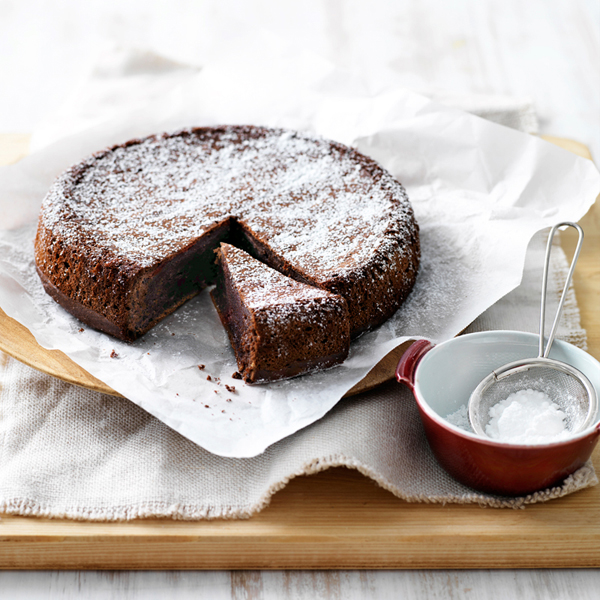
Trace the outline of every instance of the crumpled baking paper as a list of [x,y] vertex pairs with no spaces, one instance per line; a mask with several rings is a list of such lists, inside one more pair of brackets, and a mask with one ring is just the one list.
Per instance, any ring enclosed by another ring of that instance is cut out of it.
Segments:
[[[68,136],[52,141],[47,137],[29,157],[0,171],[0,305],[6,313],[26,326],[44,348],[60,349],[83,368],[191,440],[215,454],[232,457],[254,457],[270,445],[321,418],[392,349],[408,339],[427,338],[437,343],[454,336],[521,281],[527,243],[536,231],[564,220],[578,221],[600,193],[600,175],[592,163],[536,138],[437,103],[405,90],[367,87],[314,55],[272,42],[243,55],[235,53],[198,69],[158,60],[156,72],[151,71],[152,56],[126,51],[116,63],[101,62],[87,83],[88,102],[70,104],[71,128],[67,111],[62,118]],[[383,165],[406,187],[421,228],[422,263],[415,289],[401,309],[386,324],[354,341],[348,359],[338,367],[281,382],[250,386],[230,377],[236,370],[234,355],[206,289],[136,342],[129,345],[85,327],[46,296],[34,270],[33,241],[40,202],[55,177],[65,168],[92,152],[133,137],[184,127],[238,122],[309,130],[357,148]]]

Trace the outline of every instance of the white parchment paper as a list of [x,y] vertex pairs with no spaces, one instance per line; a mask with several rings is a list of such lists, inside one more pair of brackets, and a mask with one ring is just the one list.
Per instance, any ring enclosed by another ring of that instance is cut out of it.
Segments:
[[[367,88],[321,59],[281,44],[275,48],[268,45],[241,58],[239,52],[197,70],[132,51],[99,62],[81,96],[86,102],[73,102],[61,118],[66,137],[38,136],[38,150],[22,161],[0,171],[0,307],[27,327],[43,347],[60,349],[86,370],[200,446],[221,456],[248,457],[262,453],[268,446],[319,419],[389,351],[407,339],[424,337],[439,342],[455,335],[520,282],[528,242],[535,232],[563,220],[579,220],[600,193],[600,175],[592,164],[539,139],[444,106],[407,91]],[[39,204],[55,176],[93,151],[129,138],[182,127],[223,123],[243,123],[306,129],[355,147],[377,160],[405,185],[421,226],[422,264],[416,286],[405,305],[385,325],[353,342],[348,360],[336,368],[281,382],[251,386],[230,378],[236,369],[234,355],[206,290],[131,345],[87,328],[55,304],[44,292],[35,272],[32,247]]]

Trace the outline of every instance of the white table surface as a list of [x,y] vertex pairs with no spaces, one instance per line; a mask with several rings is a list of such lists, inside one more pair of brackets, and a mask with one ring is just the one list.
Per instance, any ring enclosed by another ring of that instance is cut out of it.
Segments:
[[[600,158],[600,1],[594,0],[319,0],[296,2],[278,0],[144,0],[74,1],[0,0],[0,132],[31,132],[57,107],[108,40],[152,49],[177,59],[199,64],[208,61],[241,30],[269,30],[297,42],[350,70],[385,72],[398,83],[418,90],[433,87],[457,93],[497,94],[531,98],[538,111],[541,133],[571,138],[588,145],[597,162]],[[171,572],[36,572],[0,571],[0,599],[101,598],[248,599],[460,598],[595,599],[600,597],[600,572],[592,570],[530,571],[393,571]]]

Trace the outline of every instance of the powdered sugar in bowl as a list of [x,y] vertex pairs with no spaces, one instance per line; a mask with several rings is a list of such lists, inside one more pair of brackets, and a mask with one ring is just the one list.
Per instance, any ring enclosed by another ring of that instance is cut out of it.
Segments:
[[[537,349],[539,337],[535,334],[513,331],[490,331],[459,336],[436,346],[425,340],[416,341],[403,356],[396,371],[397,380],[405,383],[412,389],[430,446],[439,463],[456,479],[477,490],[504,495],[523,495],[558,484],[584,464],[590,457],[600,435],[600,415],[596,415],[592,425],[578,433],[546,443],[512,443],[484,438],[462,428],[454,417],[466,405],[471,393],[487,373],[501,365],[534,355]],[[600,392],[600,363],[584,351],[558,339],[554,344],[550,356],[575,367],[587,376],[596,390]]]

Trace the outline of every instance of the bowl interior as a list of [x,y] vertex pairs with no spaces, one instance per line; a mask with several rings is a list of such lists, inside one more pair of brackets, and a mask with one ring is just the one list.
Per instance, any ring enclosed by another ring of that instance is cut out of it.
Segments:
[[[495,369],[514,360],[536,357],[538,353],[538,334],[510,331],[489,331],[459,336],[435,347],[423,357],[419,365],[415,380],[415,387],[421,400],[435,413],[444,419],[467,403],[472,392],[481,381]],[[600,396],[600,363],[581,349],[560,340],[555,340],[550,353],[550,357],[574,366],[588,377]],[[598,420],[597,414],[594,423]]]

